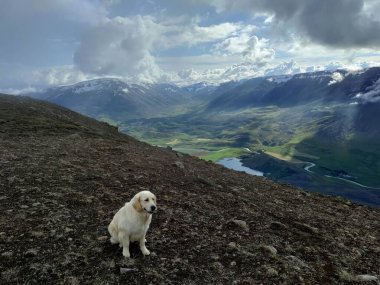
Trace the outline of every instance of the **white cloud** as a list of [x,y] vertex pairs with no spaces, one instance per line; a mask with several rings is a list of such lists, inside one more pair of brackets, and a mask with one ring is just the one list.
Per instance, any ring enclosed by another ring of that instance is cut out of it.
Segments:
[[[179,46],[184,45],[192,46],[204,43],[208,43],[226,39],[228,37],[236,35],[248,29],[248,28],[241,23],[234,23],[226,22],[221,24],[206,26],[199,26],[197,22],[190,25],[172,26],[165,26],[166,34],[161,42],[162,47],[167,48]],[[249,28],[253,30],[254,26],[251,26]]]
[[164,71],[158,66],[156,58],[152,53],[173,48],[186,46],[190,47],[205,44],[219,42],[229,38],[231,42],[235,40],[243,42],[241,50],[234,51],[232,46],[224,50],[216,44],[213,50],[217,53],[225,53],[221,56],[233,56],[237,53],[257,64],[261,64],[273,56],[274,52],[266,48],[267,41],[250,37],[251,33],[256,30],[255,26],[228,22],[216,25],[201,26],[195,21],[190,25],[169,23],[161,24],[154,17],[137,15],[133,17],[117,17],[109,20],[91,29],[83,36],[79,49],[75,52],[74,60],[77,67],[84,72],[97,75],[118,75],[132,80],[145,81],[154,81],[165,77]]
[[247,60],[253,61],[256,65],[261,66],[262,66],[266,65],[268,61],[272,60],[274,57],[275,53],[274,49],[270,48],[267,47],[268,40],[264,39],[259,40],[256,36],[252,36],[248,42],[248,46],[247,48],[243,53],[243,57]]
[[373,85],[367,88],[367,92],[363,93],[359,93],[354,97],[358,99],[362,102],[367,103],[367,102],[371,103],[375,103],[380,102],[380,79],[378,79]]
[[295,32],[299,35],[321,45],[333,47],[338,47],[346,49],[364,47],[368,47],[374,49],[380,47],[380,38],[376,36],[380,33],[380,19],[378,11],[380,7],[378,1],[370,0],[337,0],[331,1],[309,0],[283,0],[279,1],[257,0],[213,0],[212,3],[218,13],[226,13],[231,11],[250,12],[253,16],[264,15],[272,17],[271,23],[274,29],[279,30],[283,30],[286,26],[286,30]]
[[217,54],[228,55],[232,55],[237,54],[241,55],[242,59],[251,63],[259,67],[263,67],[269,62],[274,59],[275,54],[275,50],[269,47],[269,40],[265,39],[260,39],[256,36],[252,36],[247,33],[243,33],[234,37],[230,37],[215,45],[214,50]]
[[246,50],[250,48],[250,40],[254,37],[258,40],[254,35],[253,37],[253,32],[255,31],[255,27],[253,26],[250,30],[246,29],[240,31],[234,35],[226,38],[222,41],[214,45],[213,50],[218,54],[230,55],[233,54],[240,54],[242,55]]
[[340,82],[345,78],[344,74],[343,74],[339,72],[334,72],[331,77],[331,81],[327,84],[330,85],[332,85],[336,83]]
[[[372,48],[379,42],[376,33],[359,33],[363,31],[376,31],[380,20],[379,0],[348,0],[324,1],[310,0],[283,0],[279,1],[257,0],[191,0],[187,1],[155,0],[0,0],[0,88],[25,88],[74,83],[81,80],[104,76],[113,76],[132,81],[182,81],[188,78],[192,82],[209,80],[213,82],[260,75],[270,72],[292,73],[299,68],[291,65],[292,59],[300,65],[299,70],[323,70],[332,59],[340,62],[326,68],[333,69],[337,67],[357,67],[367,60],[369,66],[380,63],[380,53]],[[180,76],[176,73],[180,70],[187,70],[189,74]],[[310,13],[311,7],[315,7],[315,13]],[[333,12],[334,17],[325,18]],[[331,26],[331,21],[338,23]]]
[[45,69],[39,69],[32,72],[31,80],[34,82],[34,85],[41,86],[48,85],[48,86],[72,84],[89,79],[88,75],[85,74],[71,65],[65,66],[58,66]]
[[0,89],[0,93],[12,95],[19,95],[31,93],[39,91],[38,90],[38,89],[34,87],[27,87],[19,89],[11,88]]
[[153,44],[161,34],[161,26],[156,23],[152,17],[148,16],[136,16],[130,18],[117,17],[109,20],[89,30],[82,38],[79,48],[76,52],[74,57],[74,61],[78,68],[84,72],[99,75],[117,75],[127,77],[136,77],[140,79],[149,81],[153,80],[159,76],[160,71],[151,53]]
[[71,84],[86,80],[92,78],[77,69],[71,65],[57,66],[46,68],[32,69],[25,66],[18,66],[12,67],[8,66],[4,71],[3,66],[0,65],[0,83],[1,89],[4,93],[15,94],[20,94],[28,92],[32,92],[48,86],[64,85]]

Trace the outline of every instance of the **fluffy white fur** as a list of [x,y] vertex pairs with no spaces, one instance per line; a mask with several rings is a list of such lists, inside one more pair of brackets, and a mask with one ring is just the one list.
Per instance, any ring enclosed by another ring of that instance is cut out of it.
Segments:
[[119,243],[120,247],[123,247],[123,255],[126,257],[130,257],[129,246],[130,242],[138,241],[141,252],[145,255],[151,254],[145,245],[146,240],[145,237],[151,222],[153,212],[155,212],[157,208],[155,195],[149,191],[142,191],[138,193],[116,213],[108,227],[108,230],[111,236],[110,241],[114,244]]

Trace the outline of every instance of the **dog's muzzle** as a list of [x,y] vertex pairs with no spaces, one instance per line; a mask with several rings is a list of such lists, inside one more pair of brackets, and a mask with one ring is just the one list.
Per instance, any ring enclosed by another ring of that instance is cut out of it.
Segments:
[[157,207],[153,205],[153,206],[150,207],[150,210],[148,210],[144,208],[144,209],[147,213],[152,214],[156,211]]

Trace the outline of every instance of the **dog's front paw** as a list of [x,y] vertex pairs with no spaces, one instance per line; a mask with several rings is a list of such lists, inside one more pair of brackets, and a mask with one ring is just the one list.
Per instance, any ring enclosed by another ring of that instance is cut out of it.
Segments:
[[145,255],[150,255],[150,251],[146,248],[145,248],[141,249],[141,250],[144,256]]
[[125,249],[123,249],[123,256],[127,258],[130,258],[130,254],[129,250]]

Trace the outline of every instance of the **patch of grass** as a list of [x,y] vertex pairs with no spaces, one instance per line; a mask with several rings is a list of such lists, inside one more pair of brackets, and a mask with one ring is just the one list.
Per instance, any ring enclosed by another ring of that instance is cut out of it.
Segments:
[[343,171],[352,176],[354,181],[372,187],[380,187],[379,183],[380,163],[380,149],[377,144],[366,141],[356,141],[352,140],[343,144],[325,144],[317,141],[313,142],[308,141],[300,144],[296,147],[301,151],[310,152],[320,157],[319,161],[314,161],[317,165],[314,170],[316,173],[331,175],[332,172],[337,171]]
[[227,149],[222,149],[217,151],[213,151],[208,154],[204,156],[201,156],[202,159],[214,161],[215,162],[220,160],[224,158],[231,157],[238,157],[244,154],[248,153],[248,151],[241,148],[225,148]]

